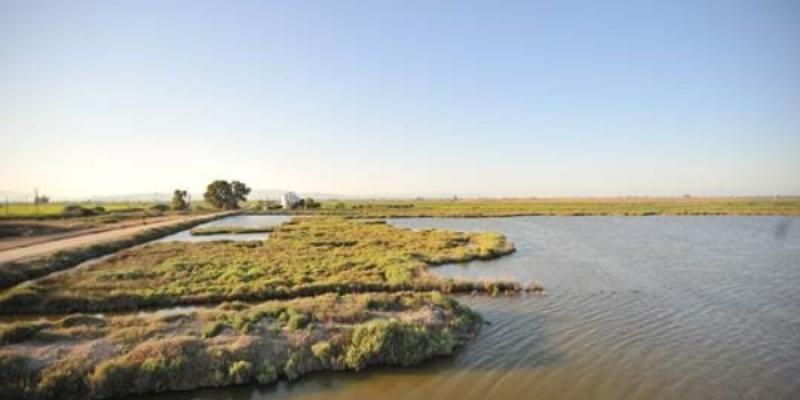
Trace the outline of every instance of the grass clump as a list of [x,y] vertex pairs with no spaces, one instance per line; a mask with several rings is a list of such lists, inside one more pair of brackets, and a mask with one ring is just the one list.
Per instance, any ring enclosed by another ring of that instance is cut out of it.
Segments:
[[[502,292],[520,290],[520,286],[512,282],[470,282],[438,279],[427,271],[431,265],[497,257],[514,252],[514,247],[503,235],[492,233],[467,233],[432,230],[415,231],[382,224],[335,217],[298,218],[275,228],[269,240],[261,242],[156,243],[124,251],[107,259],[83,268],[39,280],[7,291],[0,296],[0,313],[73,312],[90,312],[185,304],[217,303],[236,300],[247,301],[290,298],[330,293],[418,290],[441,290],[447,292],[495,291],[495,284]],[[296,318],[291,324],[300,328],[305,324]]]
[[203,333],[203,338],[211,338],[216,336],[223,332],[227,328],[227,324],[223,322],[219,321],[213,321],[205,326]]

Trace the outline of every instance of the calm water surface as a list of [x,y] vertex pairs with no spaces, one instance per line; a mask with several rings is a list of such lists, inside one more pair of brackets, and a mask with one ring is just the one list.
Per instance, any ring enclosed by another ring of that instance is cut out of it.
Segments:
[[395,226],[503,232],[517,244],[517,253],[499,260],[437,267],[436,272],[451,277],[500,277],[540,281],[548,290],[548,297],[522,296],[508,298],[462,297],[463,301],[479,311],[491,324],[459,353],[412,369],[374,369],[363,373],[326,373],[310,376],[291,384],[203,391],[146,397],[160,400],[249,399],[471,399],[800,399],[800,219],[769,217],[530,217],[493,219],[394,219]]
[[[237,215],[216,220],[203,224],[197,226],[196,228],[214,226],[258,227],[269,226],[276,226],[291,220],[291,216],[264,215]],[[204,235],[192,236],[189,230],[184,230],[155,241],[157,242],[172,241],[195,242],[225,240],[235,240],[239,241],[258,240],[263,240],[268,237],[268,233],[230,234]]]

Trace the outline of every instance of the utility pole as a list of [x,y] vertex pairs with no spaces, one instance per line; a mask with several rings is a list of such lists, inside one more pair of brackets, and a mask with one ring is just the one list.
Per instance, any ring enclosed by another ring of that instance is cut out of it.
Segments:
[[38,187],[35,187],[35,194],[34,198],[35,214],[38,215],[39,213],[39,204]]

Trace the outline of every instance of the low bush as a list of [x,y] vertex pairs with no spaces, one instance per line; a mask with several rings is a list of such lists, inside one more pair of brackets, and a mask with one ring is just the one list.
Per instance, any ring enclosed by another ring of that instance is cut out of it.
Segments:
[[166,204],[162,204],[158,203],[160,204],[155,204],[149,207],[150,210],[162,213],[166,212],[170,210],[170,206]]
[[227,329],[227,324],[220,321],[214,321],[207,324],[204,329],[203,333],[203,337],[207,338],[211,338],[216,336],[222,332],[226,327]]
[[105,212],[105,209],[102,207],[89,208],[74,204],[72,204],[64,207],[62,211],[62,216],[71,218],[78,217],[84,217],[93,216]]
[[350,346],[345,357],[345,361],[348,367],[357,370],[362,369],[369,364],[383,364],[409,366],[436,355],[449,354],[457,343],[456,339],[448,332],[431,331],[426,328],[394,320],[380,320],[375,322],[360,326],[355,329]]
[[242,384],[251,381],[252,373],[253,368],[251,363],[247,361],[236,361],[230,366],[229,370],[229,374],[234,384]]

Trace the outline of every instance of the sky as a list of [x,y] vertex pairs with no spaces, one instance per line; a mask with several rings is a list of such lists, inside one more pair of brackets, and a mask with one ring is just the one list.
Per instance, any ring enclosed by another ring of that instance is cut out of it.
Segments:
[[277,188],[348,195],[471,196],[727,196],[800,194],[800,2],[794,0],[658,1],[176,1],[0,1],[0,192],[32,193],[35,188],[56,198],[173,191],[177,187],[200,193],[212,179],[239,179],[258,189]]

